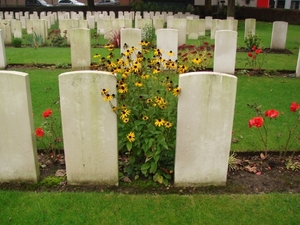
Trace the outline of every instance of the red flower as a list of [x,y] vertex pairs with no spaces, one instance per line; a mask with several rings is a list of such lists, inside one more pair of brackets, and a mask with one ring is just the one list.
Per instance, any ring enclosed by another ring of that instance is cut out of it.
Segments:
[[255,45],[252,47],[252,51],[255,51],[257,48]]
[[261,49],[257,49],[256,48],[255,53],[258,54],[262,53],[262,50]]
[[263,126],[264,119],[261,117],[254,117],[254,118],[249,120],[248,125],[249,129],[250,128],[253,126],[257,127],[258,128],[262,126]]
[[52,115],[52,110],[50,109],[48,109],[44,111],[42,115],[44,118],[48,117]]
[[44,132],[42,128],[37,128],[35,131],[36,136],[39,137],[43,137],[44,136]]
[[297,102],[292,102],[290,106],[290,110],[291,112],[295,112],[300,108],[300,104],[295,103]]
[[277,110],[271,109],[272,110],[267,110],[265,113],[265,117],[276,118],[277,118],[277,117],[279,114]]
[[248,52],[248,57],[253,57],[253,56],[252,52]]

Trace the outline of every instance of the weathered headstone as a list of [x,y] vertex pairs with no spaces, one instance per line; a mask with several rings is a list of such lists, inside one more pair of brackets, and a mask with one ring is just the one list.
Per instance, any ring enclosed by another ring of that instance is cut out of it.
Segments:
[[255,35],[256,33],[256,19],[251,18],[247,18],[246,20],[245,18],[245,29],[244,38],[245,38],[250,34]]
[[269,48],[273,49],[284,50],[285,48],[287,35],[288,27],[288,23],[286,22],[280,21],[277,21],[273,22],[272,36],[271,39],[271,47]]
[[3,32],[0,28],[0,68],[1,70],[5,69],[7,65],[6,54],[4,42],[4,39],[2,33]]
[[37,182],[39,177],[39,166],[37,160],[37,150],[36,145],[31,101],[29,77],[27,73],[11,71],[0,71],[0,97],[1,101],[0,108],[0,169],[0,182],[23,181]]
[[179,97],[178,106],[175,162],[174,179],[175,186],[189,186],[226,185],[228,166],[228,162],[230,151],[235,101],[236,94],[237,78],[231,75],[212,72],[193,72],[180,75],[179,80],[179,86],[182,90]]
[[[167,60],[171,59],[173,61],[177,60],[178,50],[178,30],[174,29],[170,29],[166,28],[168,29],[159,29],[156,31],[157,37],[157,48],[161,50],[162,52],[162,58]],[[171,52],[173,54],[170,54],[170,50]]]
[[213,71],[216,72],[226,73],[230,74],[234,74],[235,70],[236,53],[237,45],[237,32],[235,31],[223,30],[218,30],[220,31],[216,31],[215,44],[214,58],[214,62]]
[[300,75],[300,49],[299,47],[298,59],[296,69],[296,77],[298,77],[299,79]]
[[[139,43],[141,42],[142,38],[142,33],[141,29],[135,28],[124,28],[126,29],[121,29],[120,32],[121,37],[120,50],[121,53],[125,53],[130,48],[134,47],[136,48],[135,53],[131,56],[133,60],[134,59],[136,58],[136,55],[138,51],[141,51],[141,46]],[[129,48],[124,48],[125,43],[128,47]]]
[[117,130],[117,116],[112,110],[108,102],[104,101],[100,93],[104,89],[108,89],[111,94],[116,94],[116,78],[108,72],[92,71],[87,70],[83,71],[77,71],[64,73],[59,76],[59,86],[61,105],[62,125],[63,129],[64,145],[66,164],[67,178],[68,184],[72,185],[85,184],[99,184],[118,185],[118,163]]
[[174,19],[173,21],[173,25],[174,25],[173,29],[177,29],[178,31],[178,46],[185,44],[186,44],[186,19]]
[[88,69],[91,63],[91,44],[90,29],[78,28],[76,29],[71,29],[70,34],[71,56],[72,68],[75,69]]

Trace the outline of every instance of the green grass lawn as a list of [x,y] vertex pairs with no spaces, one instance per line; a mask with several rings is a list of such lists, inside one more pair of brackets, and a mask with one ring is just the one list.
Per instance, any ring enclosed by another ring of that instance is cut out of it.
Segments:
[[300,218],[300,194],[277,194],[235,195],[129,195],[110,193],[42,193],[6,191],[0,191],[0,224],[52,224],[102,224],[100,225],[113,224],[129,225],[152,224],[188,224],[231,225],[241,224],[245,225],[256,224],[272,225],[277,224],[284,224],[295,225],[299,224]]

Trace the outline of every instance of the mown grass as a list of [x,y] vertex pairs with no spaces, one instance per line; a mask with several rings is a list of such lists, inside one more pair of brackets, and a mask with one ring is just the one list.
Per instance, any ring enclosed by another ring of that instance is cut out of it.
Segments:
[[0,224],[99,224],[103,225],[110,224],[134,225],[147,224],[224,224],[262,224],[266,225],[283,224],[298,224],[300,220],[300,194],[271,194],[249,195],[129,195],[110,193],[33,193],[10,191],[0,191]]

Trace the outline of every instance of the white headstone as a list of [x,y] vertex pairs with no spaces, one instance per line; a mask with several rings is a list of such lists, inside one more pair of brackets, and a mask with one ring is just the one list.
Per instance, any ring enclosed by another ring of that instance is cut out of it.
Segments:
[[299,47],[298,59],[296,69],[296,77],[300,77],[300,49]]
[[[157,37],[157,48],[161,50],[162,52],[162,58],[167,60],[171,59],[173,61],[177,60],[178,52],[178,30],[174,29],[170,29],[166,28],[168,29],[159,29],[156,31]],[[171,57],[169,54],[168,54],[171,50],[173,54]]]
[[[127,49],[132,47],[136,47],[135,54],[132,55],[132,59],[135,59],[135,57],[138,51],[141,51],[141,46],[139,43],[141,42],[142,38],[142,33],[141,29],[135,28],[126,28],[120,30],[121,37],[120,52],[123,53],[130,49]],[[125,44],[129,47],[128,48],[124,48],[124,44]]]
[[75,69],[87,69],[90,67],[91,61],[91,42],[90,29],[79,28],[77,29],[71,29],[70,39],[71,51],[71,56],[72,68]]
[[178,46],[185,44],[186,44],[186,19],[174,19],[173,21],[173,25],[174,25],[173,29],[177,29],[178,31]]
[[29,77],[27,73],[11,71],[0,71],[0,96],[1,100],[0,109],[0,170],[0,182],[19,181],[24,181],[37,182],[39,177],[39,167],[37,159],[37,151],[35,137],[31,99]]
[[250,18],[246,19],[245,20],[245,29],[244,38],[245,38],[250,34],[255,35],[256,33],[256,19]]
[[59,76],[59,89],[60,93],[62,121],[66,167],[68,184],[72,185],[85,184],[99,184],[118,185],[118,163],[117,130],[117,116],[112,110],[108,102],[104,101],[100,93],[104,89],[108,89],[111,94],[116,94],[116,78],[108,72],[92,71],[86,70],[84,71],[77,71],[64,73]]
[[288,27],[288,23],[286,22],[280,21],[276,21],[274,22],[273,23],[272,35],[271,42],[271,49],[279,49],[284,50],[285,48],[287,35]]
[[225,185],[226,183],[230,150],[236,92],[237,78],[231,75],[212,72],[194,72],[180,75],[179,80],[179,86],[181,90],[179,97],[178,106],[175,163],[174,178],[174,182],[175,186],[190,186]]
[[3,34],[2,36],[2,31],[0,28],[0,68],[1,70],[5,69],[7,65],[6,54],[5,48]]
[[215,43],[214,58],[214,62],[213,71],[216,72],[226,73],[230,74],[234,74],[235,72],[236,53],[237,45],[237,32],[235,31],[224,30],[220,30],[216,32]]

